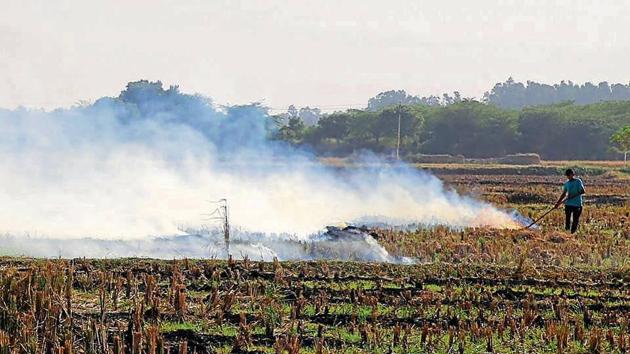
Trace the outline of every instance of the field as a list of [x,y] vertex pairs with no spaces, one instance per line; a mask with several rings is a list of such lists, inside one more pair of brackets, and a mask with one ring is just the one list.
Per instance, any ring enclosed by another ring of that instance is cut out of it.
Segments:
[[[473,353],[486,352],[515,353],[624,353],[630,351],[630,184],[625,167],[611,162],[587,165],[583,178],[588,192],[581,228],[575,236],[562,232],[563,212],[558,210],[541,222],[539,231],[474,229],[458,231],[440,227],[415,231],[376,230],[376,240],[394,255],[417,258],[417,265],[403,265],[342,262],[273,262],[194,260],[165,261],[138,259],[97,260],[49,260],[18,258],[0,258],[0,353],[177,353],[186,352],[207,353],[372,353]],[[514,208],[526,216],[534,217],[545,211],[557,198],[562,177],[555,173],[564,165],[559,163],[537,167],[491,166],[421,166],[434,169],[449,186],[507,209]]]

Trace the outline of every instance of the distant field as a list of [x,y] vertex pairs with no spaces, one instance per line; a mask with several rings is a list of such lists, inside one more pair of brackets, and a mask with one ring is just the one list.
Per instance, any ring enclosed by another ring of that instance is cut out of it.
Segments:
[[[416,265],[373,264],[350,262],[269,262],[202,260],[163,261],[134,259],[106,260],[40,260],[0,257],[0,353],[18,352],[91,353],[195,353],[525,353],[627,353],[630,346],[630,186],[618,162],[544,162],[542,166],[452,165],[430,166],[450,188],[533,218],[549,208],[558,196],[563,178],[559,171],[569,165],[600,173],[582,173],[587,192],[582,226],[575,236],[563,232],[563,211],[556,210],[540,223],[541,230],[448,229],[443,227],[411,231],[375,230],[377,241],[393,254],[415,258]],[[548,169],[557,173],[537,174],[533,167]],[[343,168],[350,165],[333,159],[327,162]],[[438,173],[450,170],[458,173]]]
[[[426,169],[438,175],[462,175],[466,174],[479,175],[516,175],[551,176],[558,175],[562,176],[564,170],[570,167],[576,169],[579,175],[602,175],[607,174],[613,177],[630,178],[630,164],[622,161],[541,161],[541,165],[520,165],[488,163],[415,163],[411,165],[421,169]],[[338,168],[352,168],[369,167],[370,163],[365,161],[357,162],[349,158],[327,157],[319,160],[326,165]]]
[[619,168],[626,167],[630,166],[630,164],[621,160],[588,160],[566,161],[544,161],[543,159],[542,163],[543,165],[562,166],[583,166],[587,167],[592,166],[592,167],[615,168]]
[[[541,165],[544,166],[560,167],[565,166],[604,167],[602,168],[620,168],[630,166],[629,162],[624,163],[622,160],[573,160],[569,161],[555,160],[541,160]],[[323,157],[318,160],[329,165],[335,165],[339,166],[347,164],[352,164],[353,159],[349,157]],[[424,163],[419,165],[427,165],[450,166],[471,167],[483,165],[493,166],[497,166],[497,164],[473,163]],[[507,164],[505,165],[498,165],[501,166],[515,166],[513,165]]]

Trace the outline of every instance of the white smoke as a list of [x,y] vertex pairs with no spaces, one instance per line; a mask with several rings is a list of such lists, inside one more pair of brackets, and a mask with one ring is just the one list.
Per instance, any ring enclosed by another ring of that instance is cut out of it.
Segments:
[[117,240],[86,238],[76,239],[61,239],[22,237],[7,235],[0,236],[0,242],[5,253],[16,255],[28,255],[33,257],[92,258],[143,257],[166,259],[183,258],[226,258],[230,255],[238,259],[248,258],[252,260],[271,261],[275,259],[284,260],[318,260],[325,259],[399,263],[414,263],[412,258],[391,256],[369,233],[356,228],[337,229],[331,227],[329,231],[302,237],[284,234],[250,233],[234,229],[230,239],[229,250],[224,241],[222,230],[218,229],[199,230],[185,234],[137,239]]
[[320,231],[324,226],[367,218],[399,223],[446,224],[457,227],[474,226],[510,227],[516,225],[512,217],[488,204],[446,190],[438,178],[404,165],[387,166],[374,159],[367,161],[367,168],[338,170],[323,166],[309,153],[268,138],[273,125],[264,108],[257,105],[217,108],[206,98],[181,93],[174,87],[164,91],[160,83],[139,82],[131,84],[116,98],[103,98],[91,105],[47,112],[23,109],[0,111],[0,232],[15,237],[26,236],[44,238],[144,239],[148,236],[176,235],[182,227],[200,227],[206,223],[203,214],[215,208],[206,201],[226,198],[229,202],[231,223],[244,231],[295,235],[303,238]]

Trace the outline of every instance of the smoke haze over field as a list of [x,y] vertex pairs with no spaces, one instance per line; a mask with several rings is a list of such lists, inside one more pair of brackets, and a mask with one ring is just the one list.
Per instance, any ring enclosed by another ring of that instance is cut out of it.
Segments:
[[309,154],[268,138],[273,126],[263,107],[256,105],[221,108],[213,106],[208,98],[180,93],[176,86],[164,90],[160,83],[132,83],[116,98],[103,98],[90,105],[47,112],[23,109],[0,111],[0,186],[0,232],[16,236],[60,238],[140,239],[150,236],[179,234],[182,228],[212,224],[202,215],[215,208],[209,201],[227,197],[231,213],[231,223],[244,231],[268,233],[284,233],[306,238],[327,225],[353,221],[361,218],[396,223],[448,224],[454,226],[490,225],[496,227],[509,227],[515,225],[511,217],[487,204],[446,191],[439,179],[404,165],[384,167],[374,158],[368,168],[340,172],[321,165]]

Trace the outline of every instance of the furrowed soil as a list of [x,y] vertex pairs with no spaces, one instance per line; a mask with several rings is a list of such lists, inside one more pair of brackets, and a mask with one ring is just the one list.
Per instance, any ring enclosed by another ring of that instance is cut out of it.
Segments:
[[[630,350],[630,181],[625,177],[607,172],[582,176],[587,190],[586,203],[579,232],[573,235],[563,232],[564,214],[558,209],[541,222],[539,230],[448,229],[441,227],[411,231],[376,230],[378,242],[394,255],[416,258],[415,265],[378,264],[347,262],[255,262],[248,260],[188,260],[166,261],[142,259],[86,260],[52,260],[21,258],[0,258],[0,353],[245,353],[490,353],[624,353]],[[561,175],[459,174],[447,173],[441,176],[448,186],[493,203],[506,210],[513,209],[532,218],[547,210],[558,196],[563,179]]]

